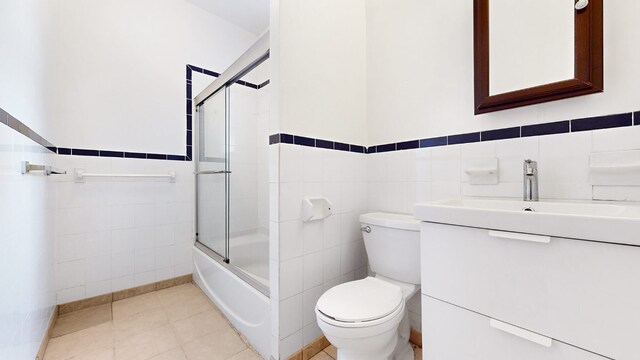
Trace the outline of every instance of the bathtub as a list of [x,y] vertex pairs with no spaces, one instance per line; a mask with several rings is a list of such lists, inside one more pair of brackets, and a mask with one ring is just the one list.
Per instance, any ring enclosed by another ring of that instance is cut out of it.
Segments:
[[[227,268],[210,257],[194,245],[193,250],[194,263],[193,280],[220,309],[239,332],[245,337],[264,359],[269,359],[270,353],[270,305],[269,298],[241,279]],[[257,279],[260,274],[252,276]],[[233,247],[229,250],[233,251]]]
[[229,254],[231,264],[238,268],[268,289],[269,285],[269,243],[268,235],[257,232],[233,237],[229,240],[230,245]]

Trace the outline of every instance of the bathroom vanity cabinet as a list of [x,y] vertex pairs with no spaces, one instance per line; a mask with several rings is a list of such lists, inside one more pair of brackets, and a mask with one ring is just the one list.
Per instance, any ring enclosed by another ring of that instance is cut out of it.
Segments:
[[640,247],[607,240],[598,241],[556,237],[543,234],[531,234],[429,222],[421,222],[422,311],[424,359],[431,360],[541,360],[640,359]]

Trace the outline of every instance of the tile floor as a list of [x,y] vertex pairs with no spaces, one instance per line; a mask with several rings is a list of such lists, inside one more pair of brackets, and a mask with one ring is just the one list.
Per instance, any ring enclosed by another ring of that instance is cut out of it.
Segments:
[[322,351],[311,358],[310,360],[333,360],[337,359],[337,349],[332,345],[330,345]]
[[259,356],[249,347],[229,324],[221,313],[194,284],[184,284],[107,304],[61,315],[55,325],[45,356],[44,360],[148,360],[260,360]]
[[[322,351],[309,360],[332,360],[337,359],[337,353],[336,348],[332,345],[329,346]],[[414,351],[414,360],[422,360],[422,349],[412,344]]]
[[[103,305],[61,315],[56,322],[43,360],[257,360],[261,359],[229,324],[216,306],[194,285],[190,283],[153,292]],[[335,346],[329,346],[315,356],[310,360],[333,360],[337,358]],[[414,347],[415,359],[422,359],[421,349]]]

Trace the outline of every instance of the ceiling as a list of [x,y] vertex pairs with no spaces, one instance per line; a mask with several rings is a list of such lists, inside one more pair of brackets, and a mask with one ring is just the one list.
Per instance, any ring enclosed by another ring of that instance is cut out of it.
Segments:
[[256,35],[260,35],[263,31],[267,29],[269,25],[269,0],[186,0],[189,2],[234,24]]

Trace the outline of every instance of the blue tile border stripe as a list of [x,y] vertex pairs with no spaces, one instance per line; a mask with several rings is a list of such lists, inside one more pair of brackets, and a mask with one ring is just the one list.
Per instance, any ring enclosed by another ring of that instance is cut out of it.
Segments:
[[56,147],[47,141],[24,124],[0,108],[0,123],[5,125],[20,133],[39,144],[45,149],[59,155],[82,156],[121,158],[153,159],[185,161],[185,155],[154,154],[142,153],[119,151],[105,150]]
[[168,156],[167,154],[158,154],[153,153],[149,154],[142,154],[140,155],[146,156],[147,159],[166,160],[167,160]]
[[366,154],[407,150],[412,149],[491,141],[575,132],[606,129],[640,125],[640,111],[632,113],[625,113],[569,120],[546,123],[489,130],[478,132],[450,135],[430,138],[411,140],[394,143],[375,145],[367,147],[357,145],[341,143],[323,139],[316,139],[283,133],[270,135],[269,140],[270,145],[281,143],[309,146],[327,149],[348,151]]
[[499,140],[503,139],[516,138],[520,137],[521,133],[520,130],[522,129],[519,127],[513,127],[511,128],[507,128],[492,130],[484,131],[480,133],[481,141],[488,141]]
[[[131,158],[144,159],[148,158],[148,155],[152,155],[153,154],[149,154],[134,152],[125,152],[125,158]],[[166,159],[166,154],[165,157],[162,159]]]
[[285,143],[293,144],[294,142],[294,136],[289,134],[285,134],[283,133],[279,135],[280,139],[279,141]]
[[[209,76],[216,77],[220,76],[221,74],[217,72],[209,70],[189,64],[186,64],[186,78],[190,83],[192,80],[193,72],[201,73]],[[260,84],[255,84],[247,81],[241,80],[237,80],[236,83],[241,85],[255,89],[259,89],[267,86],[270,82],[270,80],[267,80]]]
[[283,133],[279,133],[277,134],[273,134],[269,136],[269,145],[279,144],[280,143],[311,147],[357,153],[365,153],[366,148],[360,145],[343,143],[335,141],[331,141],[323,139],[318,139]]
[[[185,134],[186,140],[185,155],[148,153],[93,149],[81,149],[75,148],[57,147],[46,140],[23,123],[0,108],[0,123],[5,125],[20,133],[39,144],[45,149],[59,155],[84,156],[119,158],[146,159],[180,161],[191,161],[193,157],[193,84],[192,82],[193,72],[201,73],[209,76],[216,77],[220,76],[220,73],[189,64],[185,66],[185,74],[186,80],[185,89],[186,101],[185,105],[186,121],[186,127]],[[260,84],[254,84],[240,79],[237,83],[244,86],[255,89],[259,89],[269,85],[270,81],[269,79]],[[306,142],[313,139],[306,138]]]
[[334,150],[345,151],[350,151],[352,145],[350,144],[339,142],[334,142]]
[[307,146],[311,147],[315,147],[316,146],[316,142],[315,139],[301,136],[295,136],[294,134],[294,144],[299,145]]
[[276,144],[280,142],[280,134],[274,134],[269,136],[269,145]]
[[632,126],[633,124],[633,113],[622,113],[624,114],[619,114],[587,118],[571,120],[571,132],[585,131],[619,127]]
[[93,156],[98,157],[100,156],[100,152],[99,150],[81,149],[70,149],[72,150],[71,155],[84,156]]
[[[184,159],[187,161],[192,161],[193,157],[193,109],[193,73],[196,72],[213,77],[217,77],[221,75],[220,73],[190,64],[186,64],[186,139],[186,146]],[[260,89],[270,84],[270,80],[269,79],[260,84],[255,84],[242,80],[237,80],[236,83],[253,89]],[[180,156],[174,155],[168,155],[165,157],[169,160],[181,160]]]
[[539,124],[523,126],[521,128],[521,137],[538,136],[555,134],[566,133],[570,131],[570,121],[559,121],[561,122],[556,122]]
[[447,138],[448,137],[444,136],[443,137],[439,137],[423,139],[419,140],[419,147],[422,148],[441,146],[445,146],[449,143],[447,143]]
[[448,140],[448,145],[461,144],[467,143],[480,142],[480,132],[473,132],[475,133],[470,133],[451,135],[447,136]]
[[389,143],[391,144],[377,145],[376,148],[376,153],[387,152],[396,151],[397,149],[397,144],[395,143]]
[[401,142],[396,144],[396,149],[399,150],[403,150],[419,148],[419,140],[411,140],[413,141],[409,141]]
[[[507,139],[597,130],[640,125],[640,111],[576,119],[515,127],[496,129],[478,132],[404,141],[396,143],[383,144],[366,147],[360,145],[343,143],[324,139],[318,139],[302,136],[282,133],[269,135],[269,145],[284,143],[334,150],[366,154],[407,150],[412,149],[501,140]],[[56,147],[24,124],[0,108],[0,122],[34,141],[49,151],[62,155],[89,156],[101,157],[147,159],[179,161],[192,161],[193,145],[192,116],[188,114],[186,131],[187,143],[185,155],[130,152],[121,151]],[[212,74],[219,74],[208,70],[187,65],[187,77],[193,71]],[[190,86],[191,80],[187,78],[187,90]]]
[[315,146],[319,148],[332,149],[334,149],[335,144],[333,143],[335,142],[320,139],[316,139],[316,141]]

